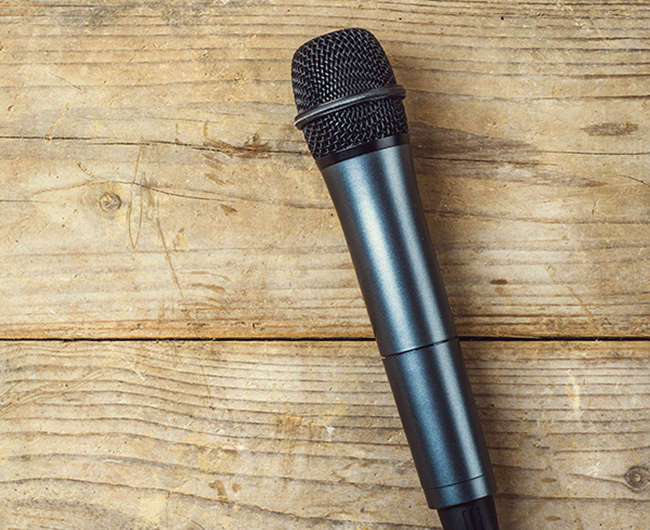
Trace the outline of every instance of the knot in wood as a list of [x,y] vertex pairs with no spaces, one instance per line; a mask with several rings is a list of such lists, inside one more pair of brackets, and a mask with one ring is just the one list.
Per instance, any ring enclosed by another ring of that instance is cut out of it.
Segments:
[[644,491],[650,487],[650,468],[646,466],[633,466],[625,473],[625,479],[630,488],[631,488],[635,491]]
[[122,203],[121,198],[117,194],[110,192],[105,192],[99,201],[99,204],[101,209],[108,212],[113,211],[119,209]]

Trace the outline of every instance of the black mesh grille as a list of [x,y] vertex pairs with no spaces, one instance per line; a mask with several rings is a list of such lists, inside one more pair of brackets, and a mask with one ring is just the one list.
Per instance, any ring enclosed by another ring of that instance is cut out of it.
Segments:
[[[312,109],[327,102],[396,83],[393,71],[383,49],[372,33],[359,27],[330,33],[313,39],[299,48],[294,55],[292,65],[292,76],[295,100],[299,113]],[[362,103],[319,118],[305,125],[302,132],[314,157],[318,158],[395,134],[406,133],[408,129],[404,108],[400,98],[389,98],[382,100]]]

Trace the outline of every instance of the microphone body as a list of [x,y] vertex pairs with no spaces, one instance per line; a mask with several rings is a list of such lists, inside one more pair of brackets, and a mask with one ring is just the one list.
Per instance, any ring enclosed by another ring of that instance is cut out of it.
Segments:
[[[321,170],[339,217],[381,354],[423,489],[430,508],[440,508],[463,503],[494,493],[495,487],[488,455],[460,350],[458,339],[436,260],[419,195],[408,142],[369,152],[329,165]],[[404,134],[398,141],[408,141]]]
[[498,530],[492,495],[497,488],[446,296],[419,195],[408,139],[408,129],[403,105],[404,89],[395,83],[395,78],[381,45],[369,31],[355,28],[326,34],[306,43],[294,55],[292,70],[294,92],[299,113],[296,120],[321,171],[339,217],[381,355],[428,505],[438,510],[444,530]]

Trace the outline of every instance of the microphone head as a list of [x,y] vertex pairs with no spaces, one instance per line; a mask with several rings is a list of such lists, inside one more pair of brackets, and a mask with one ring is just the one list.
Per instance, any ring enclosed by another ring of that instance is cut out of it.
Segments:
[[[383,49],[373,34],[361,27],[336,31],[308,41],[295,52],[292,63],[292,79],[295,99],[299,114],[307,112],[333,101],[394,85],[396,81],[390,64]],[[360,102],[320,116],[304,125],[302,130],[312,155],[317,159],[390,136],[408,132],[407,121],[401,98],[396,96]]]

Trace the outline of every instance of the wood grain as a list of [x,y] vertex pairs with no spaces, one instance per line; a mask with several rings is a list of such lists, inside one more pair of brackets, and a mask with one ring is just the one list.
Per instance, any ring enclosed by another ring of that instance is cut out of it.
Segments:
[[[426,509],[375,344],[363,341],[280,342],[113,341],[105,342],[0,342],[0,527],[5,528],[215,529],[282,528],[401,529],[437,527],[437,515]],[[595,529],[605,522],[608,528],[641,530],[647,528],[650,497],[650,346],[645,342],[465,342],[463,346],[500,488],[497,500],[505,529]]]
[[380,38],[408,95],[406,102],[419,185],[450,300],[463,344],[499,485],[498,510],[507,530],[647,530],[650,484],[650,283],[649,260],[650,3],[643,1],[368,1],[228,0],[200,2],[18,0],[0,3],[0,339],[0,387],[0,529],[99,530],[397,529],[438,528],[437,515],[426,508],[377,352],[340,228],[325,188],[294,121],[289,67],[294,49],[313,36],[342,27],[365,26]]
[[5,338],[371,337],[371,332],[338,224],[322,181],[292,120],[294,115],[289,72],[292,52],[309,37],[341,27],[361,25],[375,32],[391,57],[398,79],[409,89],[407,104],[420,187],[458,327],[463,336],[647,337],[649,333],[648,200],[649,120],[649,5],[644,2],[455,2],[369,1],[359,10],[356,2],[230,1],[207,3],[189,1],[175,3],[102,1],[80,4],[20,1],[0,4],[0,257],[0,336]]

